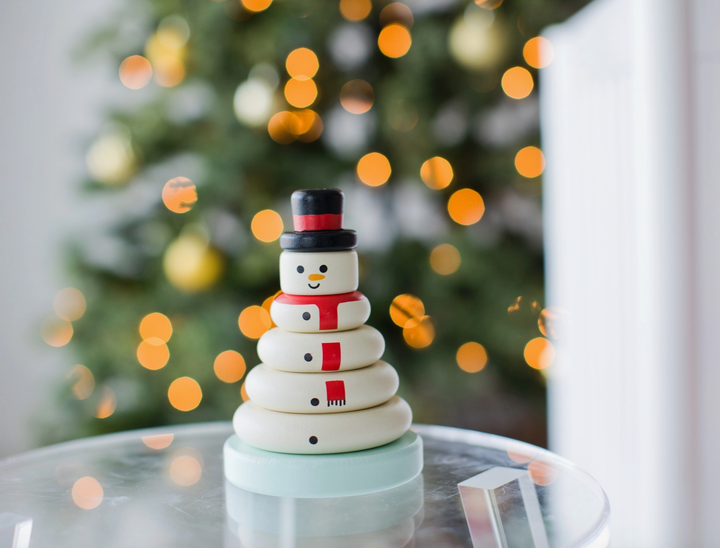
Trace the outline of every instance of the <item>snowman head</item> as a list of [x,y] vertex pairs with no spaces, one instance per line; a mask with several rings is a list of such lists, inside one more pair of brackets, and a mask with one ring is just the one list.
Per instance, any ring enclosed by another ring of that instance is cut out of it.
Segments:
[[354,250],[339,252],[296,252],[284,251],[280,258],[280,285],[283,292],[296,295],[326,295],[346,293],[354,291],[358,288],[358,256]]
[[292,196],[292,202],[294,231],[285,233],[281,236],[280,245],[285,250],[280,256],[280,279],[282,292],[298,295],[327,295],[345,293],[355,291],[358,286],[358,258],[354,249],[357,245],[357,236],[354,231],[342,229],[342,222],[344,199],[342,192],[336,189],[297,190]]

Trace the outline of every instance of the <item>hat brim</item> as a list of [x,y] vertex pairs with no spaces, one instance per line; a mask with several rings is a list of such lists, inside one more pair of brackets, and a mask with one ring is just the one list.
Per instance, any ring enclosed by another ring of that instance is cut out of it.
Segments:
[[303,252],[326,252],[350,250],[356,248],[358,243],[356,231],[350,230],[339,230],[337,231],[315,231],[287,232],[282,234],[280,238],[280,245],[282,249],[290,251]]

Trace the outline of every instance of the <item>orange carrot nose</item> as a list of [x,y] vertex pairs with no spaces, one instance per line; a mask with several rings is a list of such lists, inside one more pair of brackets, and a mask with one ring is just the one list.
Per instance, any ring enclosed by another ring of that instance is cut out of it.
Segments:
[[319,281],[324,279],[325,277],[324,275],[320,274],[310,274],[307,278],[311,281]]

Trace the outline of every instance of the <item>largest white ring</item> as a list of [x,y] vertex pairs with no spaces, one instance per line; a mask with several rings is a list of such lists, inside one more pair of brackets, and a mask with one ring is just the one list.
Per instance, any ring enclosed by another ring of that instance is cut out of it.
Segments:
[[394,395],[390,400],[383,404],[372,408],[342,413],[314,414],[283,413],[265,409],[249,400],[241,405],[234,414],[233,425],[236,434],[246,443],[256,448],[283,453],[306,454],[324,454],[357,451],[380,446],[391,442],[402,436],[409,428],[412,418],[412,411],[406,401]]
[[263,364],[254,367],[247,376],[245,383],[245,389],[250,400],[264,408],[285,413],[329,413],[346,412],[378,406],[393,397],[399,387],[399,379],[394,367],[381,360],[370,366],[352,371],[319,373],[294,373],[276,370]]
[[275,328],[268,331],[258,340],[257,349],[258,355],[264,364],[275,369],[291,372],[310,372],[351,370],[371,365],[381,358],[385,348],[385,341],[379,331],[367,324],[356,329],[329,333],[297,333]]

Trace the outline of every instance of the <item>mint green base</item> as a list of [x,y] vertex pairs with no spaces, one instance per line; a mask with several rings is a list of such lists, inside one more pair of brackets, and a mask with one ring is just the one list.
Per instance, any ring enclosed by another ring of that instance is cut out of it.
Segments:
[[269,452],[249,446],[233,435],[224,443],[224,465],[226,478],[234,485],[251,492],[274,496],[298,498],[317,498],[350,496],[377,492],[401,485],[413,479],[423,470],[423,440],[414,432],[408,430],[401,438],[387,445],[362,451],[338,454],[300,455]]

